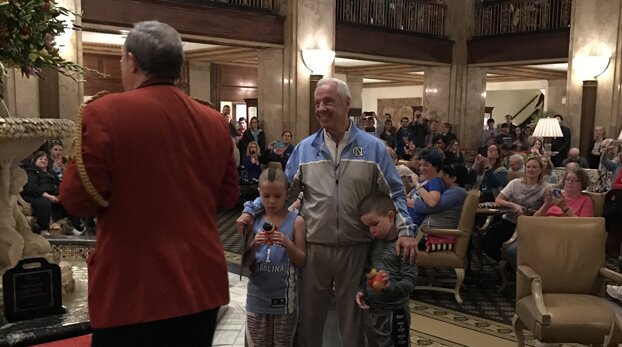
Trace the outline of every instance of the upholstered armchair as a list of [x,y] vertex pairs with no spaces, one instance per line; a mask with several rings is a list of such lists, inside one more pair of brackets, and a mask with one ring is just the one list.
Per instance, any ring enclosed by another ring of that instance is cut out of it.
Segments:
[[622,283],[622,275],[605,267],[605,228],[604,219],[599,217],[584,218],[578,217],[531,217],[521,216],[518,220],[517,229],[519,242],[517,279],[516,310],[513,321],[518,347],[524,346],[523,328],[529,329],[538,341],[549,343],[578,343],[592,345],[602,344],[614,321],[614,314],[622,314],[622,307],[599,295],[604,292],[604,278]]
[[[511,238],[502,244],[501,255],[501,259],[498,264],[498,271],[502,281],[501,286],[497,289],[500,294],[507,287],[508,281],[507,277],[509,264],[507,258],[507,251],[510,245],[516,242],[517,236],[517,232],[515,231]],[[601,217],[603,214],[605,195],[604,193],[600,193],[588,192],[584,191],[582,194],[589,196],[592,201],[593,207],[593,217]]]
[[605,347],[617,347],[622,340],[622,318],[619,314],[615,314],[611,328],[609,334],[605,338],[603,345]]
[[471,190],[467,195],[461,213],[459,223],[457,229],[446,229],[421,227],[420,230],[423,234],[432,235],[447,235],[456,237],[452,250],[428,252],[420,251],[416,259],[417,266],[422,267],[449,268],[453,268],[457,277],[454,289],[432,286],[417,286],[414,290],[432,290],[453,293],[457,302],[461,304],[463,301],[460,295],[460,289],[464,280],[465,273],[465,269],[467,265],[467,250],[470,239],[471,232],[474,226],[475,217],[480,193],[476,190]]

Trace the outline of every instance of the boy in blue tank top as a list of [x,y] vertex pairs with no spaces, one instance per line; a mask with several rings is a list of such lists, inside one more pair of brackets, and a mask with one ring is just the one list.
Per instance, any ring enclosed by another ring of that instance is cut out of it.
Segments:
[[370,248],[366,276],[362,276],[361,284],[355,298],[357,305],[365,310],[364,314],[368,347],[381,346],[410,346],[409,331],[410,327],[409,294],[414,290],[417,276],[417,267],[404,262],[396,252],[396,241],[398,236],[395,227],[396,209],[393,201],[387,194],[377,192],[369,195],[359,204],[359,215],[362,222],[368,227],[373,240]]
[[305,265],[305,238],[306,230],[303,218],[296,212],[289,212],[286,206],[287,180],[282,168],[268,168],[262,172],[259,178],[259,191],[265,213],[257,217],[253,226],[254,239],[251,247],[254,255],[254,261],[251,265],[247,294],[247,313],[246,346],[292,346],[296,327],[297,307],[297,284],[298,276],[297,269]]

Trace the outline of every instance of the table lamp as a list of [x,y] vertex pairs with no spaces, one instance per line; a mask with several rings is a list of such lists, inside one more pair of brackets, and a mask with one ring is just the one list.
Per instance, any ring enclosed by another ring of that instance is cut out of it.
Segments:
[[533,137],[540,137],[543,139],[543,143],[545,155],[551,156],[551,138],[556,137],[563,137],[563,135],[559,122],[556,118],[550,118],[540,118],[537,123],[536,127],[533,133]]

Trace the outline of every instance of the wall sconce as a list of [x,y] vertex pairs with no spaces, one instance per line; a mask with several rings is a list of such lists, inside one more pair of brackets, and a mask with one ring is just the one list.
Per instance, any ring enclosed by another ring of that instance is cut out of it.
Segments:
[[611,60],[609,56],[578,56],[573,59],[574,70],[575,67],[582,80],[591,80],[595,79],[599,76],[606,71],[610,61]]
[[303,61],[306,67],[314,74],[322,73],[333,63],[335,56],[335,52],[331,50],[325,49],[310,49],[306,50],[302,50],[302,55]]
[[[540,118],[537,123],[536,127],[532,135],[535,137],[541,137],[543,138],[545,154],[550,156],[551,152],[551,145],[550,138],[557,137],[562,137],[563,135],[559,122],[556,118],[550,118]],[[546,140],[549,139],[549,141]]]

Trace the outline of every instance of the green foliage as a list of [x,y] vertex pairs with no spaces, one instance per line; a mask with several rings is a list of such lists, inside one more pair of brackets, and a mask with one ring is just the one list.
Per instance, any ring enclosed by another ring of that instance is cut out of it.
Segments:
[[23,75],[28,77],[32,75],[39,75],[43,67],[53,67],[62,73],[75,79],[77,75],[82,75],[87,69],[72,62],[67,61],[60,56],[58,49],[54,47],[54,38],[65,32],[63,17],[70,16],[70,11],[65,8],[59,6],[51,0],[0,0],[0,73],[4,74],[8,68],[20,68]]

